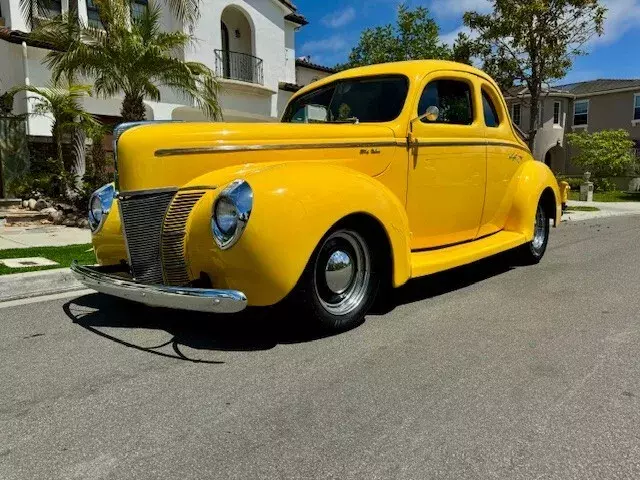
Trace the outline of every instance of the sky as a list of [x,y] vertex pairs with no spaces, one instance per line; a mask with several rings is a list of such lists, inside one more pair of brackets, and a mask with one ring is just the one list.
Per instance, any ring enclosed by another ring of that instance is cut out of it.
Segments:
[[[364,28],[393,23],[399,0],[295,0],[299,13],[303,14],[310,23],[299,30],[296,36],[296,55],[301,56],[311,56],[311,61],[328,66],[333,66],[346,60],[351,49],[357,43],[360,33]],[[600,0],[608,9],[603,36],[592,40],[588,46],[589,54],[575,59],[573,67],[565,79],[556,83],[569,83],[600,78],[640,78],[640,0]],[[408,7],[425,6],[439,25],[441,38],[445,42],[451,44],[459,31],[467,31],[461,22],[464,11],[473,10],[484,13],[490,11],[490,0],[407,0]]]

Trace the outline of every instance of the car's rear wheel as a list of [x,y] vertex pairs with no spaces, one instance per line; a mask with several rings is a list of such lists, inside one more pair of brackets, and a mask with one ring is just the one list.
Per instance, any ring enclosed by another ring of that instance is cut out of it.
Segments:
[[517,249],[517,254],[519,262],[525,264],[537,264],[542,258],[546,250],[548,242],[550,228],[549,224],[550,220],[541,201],[537,206],[533,229],[534,235],[531,241]]
[[380,277],[372,252],[372,243],[354,228],[337,228],[325,236],[314,252],[297,287],[298,300],[312,317],[318,326],[329,331],[342,331],[353,327],[361,323],[372,304],[379,287]]

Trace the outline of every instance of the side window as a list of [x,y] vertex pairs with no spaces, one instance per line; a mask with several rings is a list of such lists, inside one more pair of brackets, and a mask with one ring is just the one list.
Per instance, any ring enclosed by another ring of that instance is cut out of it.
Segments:
[[483,104],[483,109],[485,124],[488,127],[498,127],[500,123],[498,114],[494,104],[490,97],[488,93],[483,90],[482,92]]
[[438,108],[439,112],[437,119],[431,121],[426,118],[420,120],[424,123],[437,123],[446,124],[469,125],[473,123],[473,112],[471,88],[466,82],[453,80],[437,80],[429,83],[425,88],[420,99],[418,107],[418,114],[422,115],[426,112],[428,107],[434,106]]
[[521,120],[521,105],[519,104],[513,104],[512,109],[512,120],[515,125],[520,126]]

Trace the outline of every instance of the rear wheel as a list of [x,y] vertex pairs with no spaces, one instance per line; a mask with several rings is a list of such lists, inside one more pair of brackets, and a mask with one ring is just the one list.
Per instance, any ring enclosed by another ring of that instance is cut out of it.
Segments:
[[331,331],[342,331],[353,327],[361,323],[374,300],[378,289],[380,279],[371,250],[371,242],[353,228],[339,228],[329,233],[317,247],[298,284],[296,293],[299,301],[321,328]]
[[546,213],[541,202],[537,206],[534,222],[534,235],[531,241],[517,249],[517,256],[519,261],[524,264],[536,264],[541,260],[546,250],[548,242],[550,229],[549,224],[550,219]]

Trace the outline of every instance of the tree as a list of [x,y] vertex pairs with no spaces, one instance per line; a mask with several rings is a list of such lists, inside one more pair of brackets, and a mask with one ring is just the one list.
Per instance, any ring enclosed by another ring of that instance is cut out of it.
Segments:
[[399,4],[396,25],[389,24],[372,28],[367,28],[361,33],[358,45],[351,50],[348,62],[338,68],[349,68],[366,65],[389,62],[417,59],[449,59],[453,56],[451,49],[440,41],[438,24],[431,17],[427,8],[421,7],[411,10],[404,4]]
[[529,145],[533,149],[537,125],[539,102],[544,85],[563,78],[572,65],[573,57],[584,54],[585,44],[595,35],[602,35],[606,9],[600,5],[599,0],[492,0],[493,11],[487,15],[467,11],[464,16],[464,24],[477,34],[474,51],[484,62],[484,69],[498,78],[503,87],[517,82],[527,87],[530,96],[532,121],[529,133]]
[[181,60],[174,53],[184,50],[193,40],[191,35],[181,32],[162,32],[160,24],[161,9],[151,2],[141,15],[131,21],[128,0],[93,0],[100,12],[104,28],[95,28],[79,24],[66,14],[44,23],[32,33],[33,38],[51,44],[54,48],[47,53],[44,62],[52,71],[55,80],[65,76],[72,79],[81,76],[95,79],[94,89],[96,93],[108,97],[124,94],[121,111],[124,121],[137,121],[145,119],[144,98],[154,101],[161,101],[160,87],[167,87],[194,103],[210,118],[219,119],[221,115],[218,99],[219,83],[213,72],[202,63]]
[[66,137],[72,137],[75,141],[78,137],[77,132],[95,128],[99,122],[90,114],[85,111],[81,104],[82,98],[91,94],[91,87],[87,85],[68,84],[65,88],[53,83],[46,87],[40,87],[29,85],[15,87],[8,92],[13,96],[20,91],[30,92],[37,94],[33,108],[33,114],[53,117],[51,132],[56,151],[57,161],[69,174],[74,173],[74,167],[77,162],[65,157],[63,150],[63,146]]
[[572,158],[573,163],[592,173],[596,177],[618,176],[626,173],[627,169],[634,164],[635,160],[632,150],[634,143],[630,138],[629,133],[625,130],[607,130],[591,133],[584,132],[567,134],[567,139],[572,149],[576,149],[577,153]]

